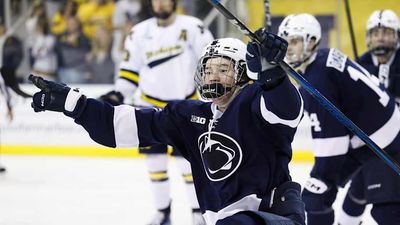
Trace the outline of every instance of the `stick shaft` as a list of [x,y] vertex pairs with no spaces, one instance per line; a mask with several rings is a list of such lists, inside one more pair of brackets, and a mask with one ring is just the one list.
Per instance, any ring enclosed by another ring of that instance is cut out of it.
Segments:
[[354,57],[355,60],[358,61],[358,54],[355,37],[352,20],[350,8],[349,2],[348,0],[344,0],[345,5],[345,9],[348,23],[350,36],[351,40],[353,53]]
[[[346,127],[356,135],[379,157],[388,165],[395,171],[400,175],[400,166],[397,161],[392,158],[388,153],[383,150],[374,142],[357,126],[349,119],[336,107],[318,91],[310,85],[308,81],[298,73],[285,62],[280,62],[279,64],[285,72],[298,82],[302,87],[318,101],[320,105],[338,120],[342,124]],[[256,42],[260,43],[260,41],[256,35],[245,25],[236,17],[231,13],[217,0],[207,0],[215,7],[233,24],[241,31],[251,39]]]
[[265,19],[265,26],[268,32],[271,32],[272,30],[272,23],[271,18],[270,5],[269,0],[264,0]]

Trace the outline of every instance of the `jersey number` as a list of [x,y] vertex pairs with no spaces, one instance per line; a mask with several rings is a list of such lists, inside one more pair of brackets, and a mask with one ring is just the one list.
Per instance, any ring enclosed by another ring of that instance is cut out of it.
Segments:
[[379,99],[379,101],[385,108],[389,102],[390,98],[388,94],[383,90],[380,89],[378,85],[379,84],[374,83],[373,79],[369,73],[367,73],[365,74],[354,68],[350,66],[349,65],[347,69],[348,71],[350,76],[354,81],[358,81],[359,80],[363,82],[365,84],[378,95]]

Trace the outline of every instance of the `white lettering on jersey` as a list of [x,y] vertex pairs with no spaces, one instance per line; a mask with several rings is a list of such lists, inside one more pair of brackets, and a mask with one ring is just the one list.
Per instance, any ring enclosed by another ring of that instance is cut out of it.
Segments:
[[305,189],[306,189],[311,192],[317,194],[321,194],[327,191],[328,189],[327,185],[322,181],[312,177],[310,177],[307,181],[305,185]]
[[348,65],[347,70],[350,76],[354,81],[358,81],[359,80],[363,82],[365,84],[378,95],[379,99],[379,101],[385,108],[389,102],[390,98],[388,94],[383,90],[382,91],[379,87],[379,83],[378,85],[373,78],[375,76],[370,75],[369,73],[365,73],[366,71],[363,73],[356,69]]
[[377,184],[373,184],[368,186],[367,188],[368,190],[377,189],[381,188],[381,184],[379,183]]
[[343,54],[343,53],[336,49],[330,49],[330,51],[327,59],[326,66],[334,68],[341,72],[343,72],[345,68],[345,64],[346,62],[347,56]]
[[202,124],[205,124],[206,123],[206,119],[202,117],[197,117],[199,116],[192,115],[191,118],[191,122]]

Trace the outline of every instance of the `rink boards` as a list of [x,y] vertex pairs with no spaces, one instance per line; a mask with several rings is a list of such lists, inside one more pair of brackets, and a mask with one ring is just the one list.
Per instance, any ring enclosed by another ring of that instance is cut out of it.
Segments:
[[[78,125],[74,123],[73,119],[67,117],[60,113],[48,112],[34,113],[30,105],[31,100],[13,96],[14,120],[11,122],[7,122],[4,101],[0,108],[0,133],[1,153],[12,154],[29,154],[52,155],[102,156],[129,157],[139,157],[137,149],[115,149],[103,147],[92,141],[86,131]],[[309,120],[305,117],[300,124],[293,143],[294,154],[293,161],[312,161],[311,143],[311,139],[309,127]],[[96,98],[112,89],[112,85],[73,85],[73,87],[78,87],[89,97]],[[23,85],[22,89],[29,93],[34,93],[37,89],[30,85]]]

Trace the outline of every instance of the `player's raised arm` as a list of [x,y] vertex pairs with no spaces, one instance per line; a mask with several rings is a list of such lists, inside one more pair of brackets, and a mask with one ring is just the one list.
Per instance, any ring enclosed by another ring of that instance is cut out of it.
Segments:
[[246,58],[248,70],[248,76],[260,84],[265,92],[263,94],[260,101],[260,108],[263,118],[270,123],[275,124],[283,124],[292,127],[296,127],[299,123],[303,114],[303,102],[300,94],[294,86],[289,80],[285,72],[278,64],[284,59],[288,45],[287,41],[278,36],[268,32],[264,29],[259,29],[254,33],[262,40],[260,44],[253,41],[248,44]]

